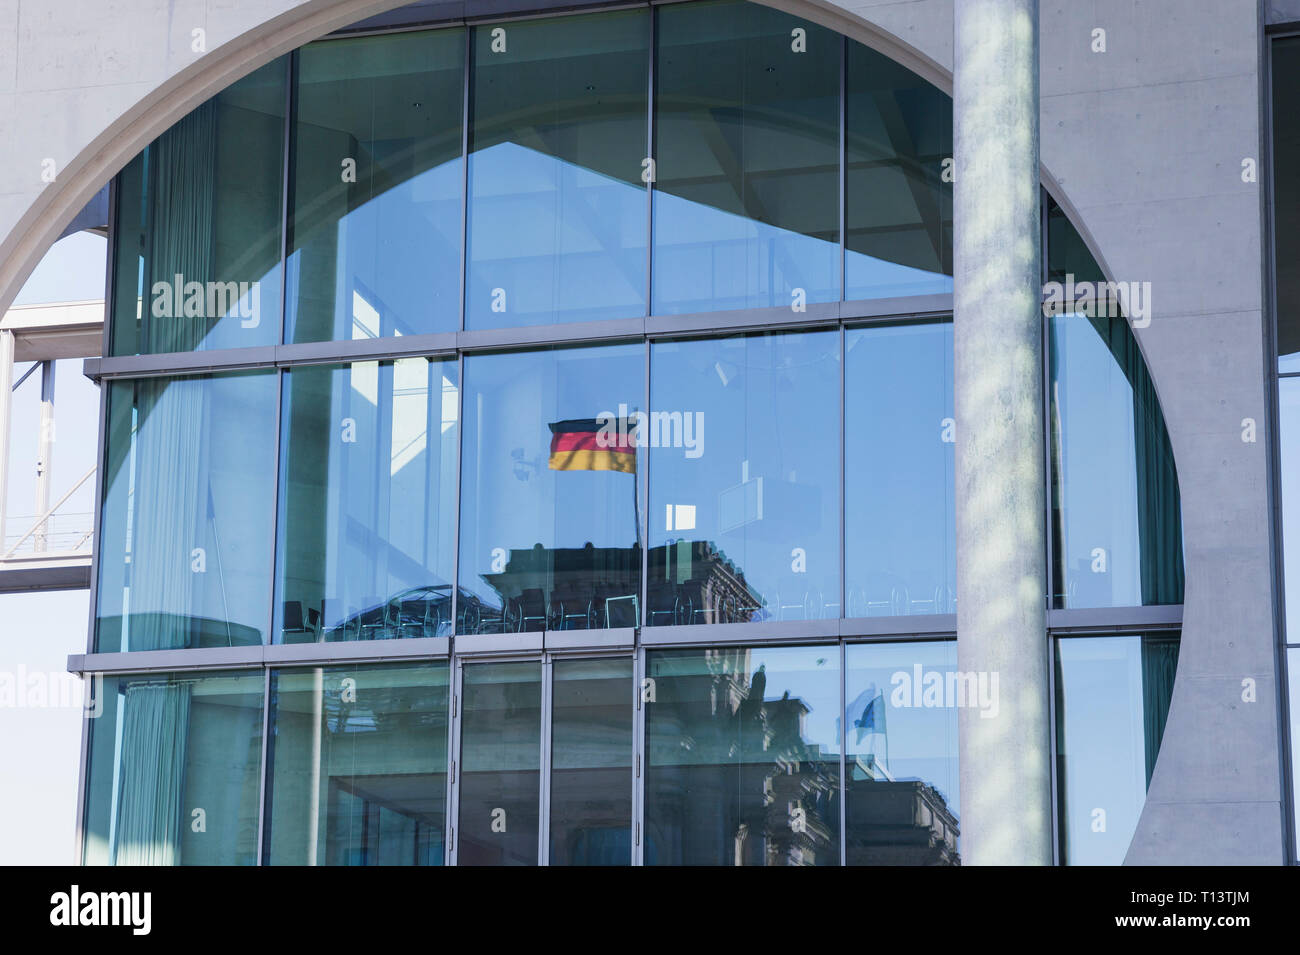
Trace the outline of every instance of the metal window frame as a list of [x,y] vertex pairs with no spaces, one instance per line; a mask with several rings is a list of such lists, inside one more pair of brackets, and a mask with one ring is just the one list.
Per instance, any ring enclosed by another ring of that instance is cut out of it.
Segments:
[[1268,460],[1266,488],[1268,506],[1273,600],[1275,669],[1277,679],[1278,758],[1284,857],[1290,865],[1300,864],[1300,818],[1296,817],[1300,767],[1292,757],[1298,727],[1294,725],[1300,714],[1290,711],[1290,680],[1300,678],[1300,673],[1291,673],[1288,649],[1300,641],[1300,636],[1286,633],[1286,578],[1282,490],[1280,393],[1282,379],[1300,377],[1300,371],[1280,371],[1278,365],[1278,314],[1276,290],[1277,279],[1273,94],[1274,90],[1274,52],[1278,41],[1300,38],[1300,24],[1265,25],[1259,35],[1261,139],[1258,161],[1261,215],[1261,246],[1264,263],[1261,290],[1263,316],[1265,401],[1263,411]]
[[[464,666],[487,662],[540,661],[543,667],[542,786],[549,791],[550,694],[553,659],[576,656],[630,656],[633,662],[634,720],[633,761],[633,865],[645,864],[646,708],[642,700],[648,648],[823,645],[839,647],[841,711],[846,701],[846,648],[851,644],[956,640],[956,614],[846,618],[845,513],[848,489],[843,439],[839,454],[839,619],[649,627],[646,603],[650,519],[648,454],[640,474],[642,509],[642,595],[638,628],[485,635],[456,635],[465,430],[463,426],[466,355],[567,345],[636,342],[644,346],[646,410],[651,406],[651,347],[656,341],[756,333],[835,331],[839,342],[839,430],[845,436],[846,329],[911,321],[951,321],[954,297],[949,293],[846,301],[848,36],[839,34],[839,302],[811,303],[798,315],[785,306],[682,314],[653,314],[655,176],[646,185],[646,288],[642,313],[610,320],[470,330],[466,326],[469,218],[469,145],[472,99],[473,38],[476,25],[628,9],[650,8],[646,131],[648,156],[656,160],[657,6],[681,0],[591,3],[580,0],[490,0],[471,17],[462,1],[436,5],[454,16],[395,26],[336,31],[320,41],[445,28],[464,28],[461,148],[461,241],[457,331],[358,341],[286,342],[289,240],[298,50],[287,53],[281,208],[280,345],[120,357],[110,354],[116,256],[117,176],[110,182],[109,242],[102,358],[85,360],[84,373],[101,386],[94,525],[98,536],[102,521],[103,469],[111,381],[267,369],[277,370],[276,470],[271,535],[279,535],[285,376],[294,367],[420,357],[456,361],[458,373],[457,465],[451,637],[282,645],[273,642],[278,574],[273,572],[267,644],[249,647],[96,653],[95,648],[101,546],[93,549],[86,653],[68,656],[68,670],[85,675],[263,669],[263,728],[259,791],[258,863],[266,857],[271,670],[281,668],[447,661],[449,668],[448,766],[444,862],[458,861]],[[1181,627],[1182,606],[1055,609],[1049,592],[1046,638],[1053,648],[1058,637],[1147,632]],[[83,863],[91,726],[83,720],[78,788],[76,862]],[[847,798],[845,728],[840,726],[840,864],[847,865]],[[1050,417],[1044,412],[1048,576],[1052,574]],[[539,865],[547,862],[549,819],[544,809],[550,793],[540,792]],[[1050,322],[1043,323],[1044,406],[1050,406]],[[1040,202],[1043,278],[1048,275],[1047,202]]]

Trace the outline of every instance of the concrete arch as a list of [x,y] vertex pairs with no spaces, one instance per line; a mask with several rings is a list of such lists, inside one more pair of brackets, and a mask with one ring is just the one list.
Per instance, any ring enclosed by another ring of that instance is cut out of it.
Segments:
[[[1258,7],[1255,0],[1041,0],[1043,179],[1110,278],[1154,282],[1153,322],[1136,334],[1165,413],[1183,495],[1186,584],[1182,654],[1164,742],[1128,860],[1137,863],[1279,863],[1284,861],[1274,604],[1263,313],[1262,201],[1258,187],[1239,180],[1241,158],[1260,156]],[[403,4],[404,0],[143,0],[127,16],[98,0],[68,0],[56,13],[20,8],[12,35],[0,29],[0,165],[19,186],[0,197],[0,308],[6,308],[49,245],[94,193],[153,138],[216,91],[287,51],[350,23]],[[760,0],[836,30],[881,51],[951,93],[953,0]],[[1087,41],[1096,25],[1110,26],[1110,52],[1095,55]],[[190,25],[208,30],[209,52],[197,57],[189,51]],[[54,184],[40,183],[40,159],[52,155],[61,169]],[[1241,421],[1258,421],[1258,441],[1242,441]],[[466,11],[502,9],[490,0],[466,0]],[[80,56],[98,57],[89,79],[79,76]],[[1244,679],[1255,680],[1256,703],[1241,699]],[[156,56],[136,63],[144,43],[153,42]]]

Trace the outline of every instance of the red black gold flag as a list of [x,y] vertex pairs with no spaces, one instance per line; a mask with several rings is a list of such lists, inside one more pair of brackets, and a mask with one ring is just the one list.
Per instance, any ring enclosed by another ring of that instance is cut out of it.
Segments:
[[552,470],[601,470],[636,473],[635,433],[630,433],[627,419],[609,419],[574,419],[548,424],[552,434],[548,467]]

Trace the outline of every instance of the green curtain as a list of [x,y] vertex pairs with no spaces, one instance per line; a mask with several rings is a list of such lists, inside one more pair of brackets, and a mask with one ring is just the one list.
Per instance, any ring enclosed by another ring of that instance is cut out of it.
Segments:
[[1148,635],[1142,637],[1142,672],[1143,712],[1146,762],[1146,781],[1149,788],[1166,723],[1174,686],[1180,643],[1179,635]]
[[117,865],[179,865],[181,841],[185,816],[183,802],[186,742],[189,728],[191,689],[188,683],[149,683],[130,684],[125,693],[121,750],[121,791],[112,861]]
[[[204,546],[206,520],[209,516],[201,451],[206,430],[205,389],[200,379],[143,379],[135,383],[136,426],[131,538],[132,560],[129,647],[134,650],[182,648],[188,644],[204,576],[192,569],[193,549]],[[147,270],[150,290],[156,280],[172,285],[178,273],[187,282],[211,279],[217,107],[209,101],[167,131],[151,148],[150,247]],[[207,333],[209,319],[198,317],[156,317],[145,307],[145,352],[190,351]]]
[[178,273],[184,282],[213,280],[213,260],[217,141],[217,102],[209,100],[176,124],[151,145],[148,215],[150,243],[147,256],[145,302],[142,312],[144,335],[141,352],[152,353],[193,350],[201,343],[214,319],[203,317],[155,317],[152,313],[154,283],[161,281],[172,287]]

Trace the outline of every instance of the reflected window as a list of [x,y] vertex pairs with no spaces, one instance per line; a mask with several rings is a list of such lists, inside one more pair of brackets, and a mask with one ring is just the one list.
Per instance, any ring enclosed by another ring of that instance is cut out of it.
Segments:
[[950,641],[858,644],[846,647],[846,699],[847,865],[960,865],[959,848],[958,706],[995,706],[998,690],[996,684],[956,680],[956,642]]
[[658,342],[652,348],[652,408],[646,435],[651,460],[648,619],[650,626],[836,618],[839,611],[839,335],[829,332],[756,334],[725,339]]
[[465,596],[458,634],[566,630],[637,626],[640,615],[639,473],[634,414],[644,403],[644,348],[640,344],[466,356],[460,528],[460,589]]
[[832,31],[762,5],[733,2],[702,2],[659,7],[656,59],[653,312],[659,314],[765,307],[788,307],[797,302],[828,302],[840,298],[839,233],[839,107],[842,40]]
[[99,552],[97,652],[253,645],[264,643],[269,616],[267,581],[271,575],[274,508],[276,372],[256,372],[114,381],[109,386]]
[[837,646],[785,648],[733,648],[650,651],[646,657],[653,698],[646,703],[645,858],[646,865],[840,865],[839,652]]
[[284,467],[280,511],[276,643],[449,636],[452,631],[456,464],[459,397],[457,362],[409,358],[388,362],[362,362],[341,366],[301,366],[286,373],[284,389]]
[[1182,603],[1183,579],[1180,498],[1172,449],[1151,379],[1126,319],[1073,314],[1056,315],[1050,319],[1050,425],[1052,530],[1055,561],[1053,586],[1056,606],[1068,609]]
[[1139,636],[1061,638],[1056,643],[1056,751],[1062,862],[1071,865],[1122,865],[1137,825],[1164,731],[1175,678],[1179,646],[1177,633]]
[[645,313],[646,281],[647,202],[642,163],[649,154],[646,142],[650,17],[648,9],[496,24],[474,28],[469,155],[468,266],[466,297],[467,328],[506,327],[641,316]]
[[85,863],[91,865],[256,865],[264,678],[260,671],[103,677],[101,714],[90,722],[90,749],[85,808]]
[[116,207],[112,324],[112,355],[131,355],[267,345],[278,342],[280,333],[283,150],[287,60],[283,57],[241,79],[194,110],[147,147],[119,174]]
[[289,216],[288,301],[290,341],[347,340],[459,330],[464,32],[457,29],[321,41],[304,47],[297,54],[293,179]]
[[952,162],[952,98],[882,54],[860,44],[848,42],[846,72],[846,225],[845,296],[848,300],[952,292],[952,182],[944,178],[945,164]]
[[955,613],[954,440],[952,323],[943,322],[873,326],[845,331],[845,469],[848,492],[845,503],[846,617]]
[[632,662],[630,658],[609,659],[557,659],[552,665],[552,700],[550,808],[550,865],[629,866],[632,858],[633,732],[634,707]]
[[1271,134],[1275,174],[1271,179],[1274,250],[1277,368],[1278,372],[1300,372],[1300,184],[1293,175],[1282,173],[1293,168],[1300,153],[1300,37],[1280,37],[1272,40],[1271,47]]
[[443,865],[446,822],[449,691],[447,662],[410,666],[358,666],[273,672],[271,686],[271,748],[268,770],[266,854],[269,864],[310,865]]
[[457,865],[536,865],[538,861],[541,746],[541,691],[542,669],[540,662],[470,664],[463,668],[461,744],[462,773],[459,792]]

